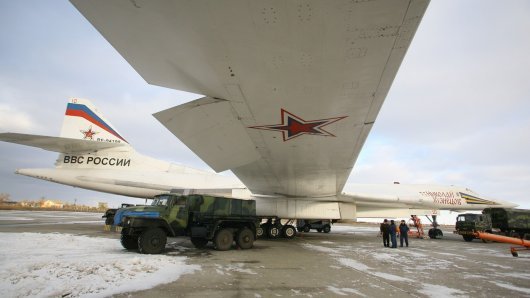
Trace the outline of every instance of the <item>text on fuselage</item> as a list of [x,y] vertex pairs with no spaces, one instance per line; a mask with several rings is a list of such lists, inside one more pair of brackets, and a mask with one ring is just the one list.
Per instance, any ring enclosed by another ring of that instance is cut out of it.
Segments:
[[453,192],[431,191],[425,191],[419,193],[423,196],[426,196],[432,198],[434,203],[436,204],[451,205],[462,205],[462,203],[461,199],[458,194],[457,194]]
[[131,162],[130,159],[107,157],[99,157],[87,156],[89,157],[81,156],[64,156],[63,163],[68,164],[76,164],[99,165],[105,165],[114,166],[129,167]]

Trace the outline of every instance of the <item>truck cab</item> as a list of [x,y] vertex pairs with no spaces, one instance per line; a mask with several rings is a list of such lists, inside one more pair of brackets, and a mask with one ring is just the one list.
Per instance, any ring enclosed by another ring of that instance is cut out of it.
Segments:
[[481,232],[491,232],[491,217],[486,214],[476,214],[466,213],[464,214],[459,214],[456,219],[455,229],[454,233],[457,234],[462,235],[464,240],[469,242],[476,238],[475,233],[480,231]]

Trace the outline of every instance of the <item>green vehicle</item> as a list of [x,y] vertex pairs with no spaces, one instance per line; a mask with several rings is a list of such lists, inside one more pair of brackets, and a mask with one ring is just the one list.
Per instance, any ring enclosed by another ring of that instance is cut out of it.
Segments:
[[491,217],[492,228],[500,230],[501,234],[508,236],[522,238],[530,234],[530,210],[520,209],[491,208],[490,208],[485,208],[482,213]]
[[458,214],[454,233],[457,234],[462,235],[465,241],[471,241],[476,238],[476,232],[485,232],[520,238],[524,238],[530,235],[530,210],[518,209],[494,208],[487,208],[482,211],[482,214]]
[[456,221],[454,233],[461,235],[465,241],[469,242],[476,238],[476,232],[487,232],[492,233],[492,228],[491,219],[489,215],[479,214],[475,214],[468,213],[464,214],[459,214]]
[[167,237],[185,236],[189,237],[196,248],[204,248],[211,240],[216,250],[229,250],[234,242],[242,249],[252,248],[260,221],[256,216],[256,205],[254,200],[244,200],[195,194],[191,195],[163,194],[155,197],[151,206],[131,207],[119,210],[116,214],[114,219],[116,224],[122,227],[121,236],[121,244],[128,250],[138,249],[140,253],[149,254],[155,254],[163,252],[167,241]]

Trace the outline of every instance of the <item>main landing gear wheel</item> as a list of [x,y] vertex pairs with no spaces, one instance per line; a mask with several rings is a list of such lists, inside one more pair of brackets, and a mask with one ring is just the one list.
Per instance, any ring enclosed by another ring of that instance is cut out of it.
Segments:
[[158,254],[164,251],[166,245],[167,239],[167,235],[162,229],[158,228],[153,228],[144,231],[140,235],[138,239],[138,244],[139,252],[143,254]]
[[222,229],[216,233],[214,240],[214,247],[216,250],[223,251],[229,250],[231,248],[233,241],[233,236],[231,231],[227,229]]
[[282,229],[282,236],[288,239],[289,239],[293,238],[296,234],[296,229],[294,226],[290,225],[285,225]]
[[242,228],[244,229],[240,230],[236,238],[236,242],[238,246],[242,249],[249,249],[253,247],[254,237],[253,233],[250,229],[246,228]]
[[261,227],[257,227],[256,230],[256,238],[259,238],[263,237],[264,233],[264,231],[263,227],[259,226]]
[[267,235],[270,239],[274,239],[279,237],[280,235],[280,230],[277,225],[269,225],[267,231]]

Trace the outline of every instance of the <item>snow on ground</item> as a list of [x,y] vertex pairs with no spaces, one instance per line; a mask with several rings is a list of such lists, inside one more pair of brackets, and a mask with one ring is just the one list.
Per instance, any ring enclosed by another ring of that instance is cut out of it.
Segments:
[[504,283],[498,282],[493,281],[493,283],[500,287],[505,288],[511,290],[517,291],[528,294],[529,292],[530,294],[530,288],[526,288],[518,287],[508,283]]
[[332,292],[338,295],[345,296],[351,296],[352,294],[363,297],[365,297],[367,296],[358,291],[354,289],[350,288],[339,288],[332,286],[328,286],[327,289]]
[[423,288],[422,289],[417,292],[419,292],[429,297],[436,298],[442,298],[460,296],[465,296],[465,292],[459,291],[461,290],[454,289],[439,285],[427,284],[423,284]]
[[117,239],[95,238],[65,234],[13,233],[0,233],[0,293],[0,297],[24,297],[31,296],[46,297],[50,296],[57,297],[101,297],[124,292],[148,289],[160,284],[176,281],[183,274],[188,274],[200,269],[198,265],[186,265],[186,257],[178,256],[178,252],[173,252],[168,255],[140,255],[136,252],[126,252]]

